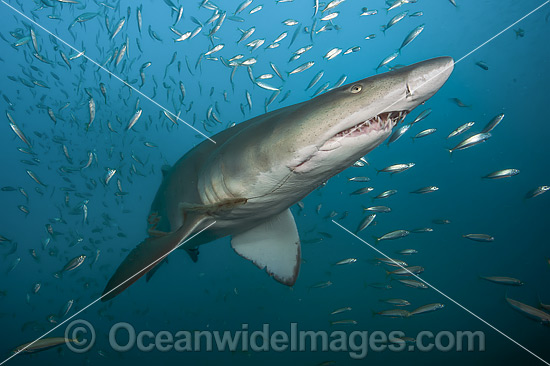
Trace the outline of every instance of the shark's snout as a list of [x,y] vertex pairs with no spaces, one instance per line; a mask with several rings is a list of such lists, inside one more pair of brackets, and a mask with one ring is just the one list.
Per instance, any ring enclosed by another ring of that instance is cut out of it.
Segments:
[[427,100],[439,90],[447,80],[453,71],[454,65],[454,60],[450,57],[438,57],[415,64],[411,69],[407,79],[407,85],[410,95],[414,98],[418,97]]

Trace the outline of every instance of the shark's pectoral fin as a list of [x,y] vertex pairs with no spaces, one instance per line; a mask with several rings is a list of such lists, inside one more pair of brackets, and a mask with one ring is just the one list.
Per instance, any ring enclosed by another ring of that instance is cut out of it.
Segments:
[[243,233],[233,236],[231,243],[234,250],[243,257],[250,260],[261,269],[264,269],[278,281],[286,285],[291,286],[294,284],[298,276],[301,260],[301,254],[300,243],[297,228],[293,217],[289,208],[278,215],[273,217],[262,224],[251,229]]
[[152,237],[148,238],[131,251],[124,261],[120,265],[109,281],[103,293],[102,301],[106,301],[115,297],[161,262],[168,254],[189,236],[206,217],[204,214],[186,214],[183,225],[175,231],[162,236]]

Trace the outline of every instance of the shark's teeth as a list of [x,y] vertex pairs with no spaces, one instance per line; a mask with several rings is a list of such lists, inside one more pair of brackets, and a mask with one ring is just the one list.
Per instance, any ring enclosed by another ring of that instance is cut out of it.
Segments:
[[385,112],[378,115],[338,133],[333,137],[351,137],[360,135],[365,133],[370,130],[374,130],[378,131],[380,130],[391,129],[405,118],[408,112],[406,111],[394,111],[390,112]]

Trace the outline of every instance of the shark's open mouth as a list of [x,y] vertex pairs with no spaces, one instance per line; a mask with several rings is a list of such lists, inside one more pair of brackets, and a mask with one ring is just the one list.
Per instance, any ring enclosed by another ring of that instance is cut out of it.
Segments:
[[401,121],[405,118],[409,111],[393,111],[391,112],[384,112],[378,115],[351,127],[336,134],[334,137],[352,137],[361,135],[367,132],[384,130],[390,128],[390,129],[397,125]]
[[317,151],[301,162],[297,165],[292,167],[291,170],[295,172],[301,172],[306,171],[311,164],[312,159],[318,156],[320,152],[325,153],[330,152],[341,147],[342,145],[342,140],[344,140],[348,137],[354,137],[365,136],[372,132],[387,133],[400,122],[404,119],[409,112],[407,109],[402,111],[398,111],[384,112],[337,133],[322,144],[322,146],[318,147]]

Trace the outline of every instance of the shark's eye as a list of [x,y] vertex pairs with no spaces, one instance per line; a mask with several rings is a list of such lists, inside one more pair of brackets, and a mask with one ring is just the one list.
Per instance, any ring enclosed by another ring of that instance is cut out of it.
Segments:
[[362,86],[360,84],[356,84],[352,86],[350,90],[352,94],[353,93],[357,93],[361,91],[362,90]]

